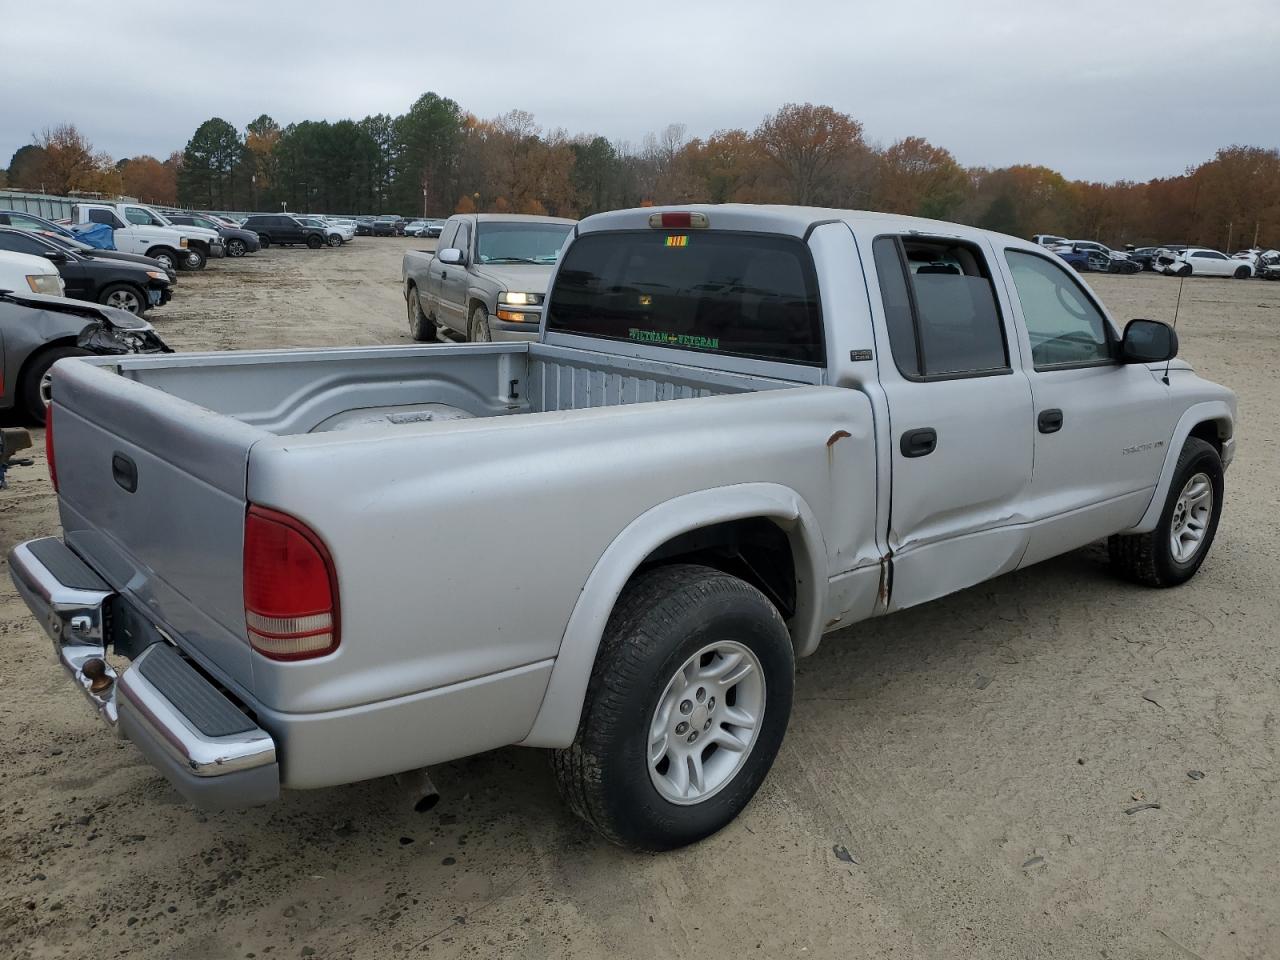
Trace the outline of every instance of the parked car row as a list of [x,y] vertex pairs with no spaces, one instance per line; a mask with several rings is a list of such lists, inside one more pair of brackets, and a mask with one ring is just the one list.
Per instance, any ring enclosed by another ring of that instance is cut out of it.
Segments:
[[1114,250],[1099,242],[1072,240],[1048,234],[1039,234],[1032,237],[1032,241],[1051,250],[1080,272],[1136,273],[1146,270],[1173,276],[1209,276],[1245,279],[1255,276],[1271,279],[1280,279],[1280,251],[1256,249],[1238,252],[1231,256],[1208,247],[1171,244],[1160,246],[1129,247],[1124,251]]

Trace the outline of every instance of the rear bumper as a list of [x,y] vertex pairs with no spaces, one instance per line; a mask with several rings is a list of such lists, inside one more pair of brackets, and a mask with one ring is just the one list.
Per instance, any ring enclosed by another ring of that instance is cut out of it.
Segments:
[[274,740],[168,644],[156,641],[147,647],[119,674],[107,661],[106,651],[116,605],[122,602],[105,582],[56,537],[20,543],[9,554],[11,578],[33,615],[52,640],[58,661],[108,727],[131,740],[155,767],[195,806],[210,810],[255,806],[279,796],[280,776]]

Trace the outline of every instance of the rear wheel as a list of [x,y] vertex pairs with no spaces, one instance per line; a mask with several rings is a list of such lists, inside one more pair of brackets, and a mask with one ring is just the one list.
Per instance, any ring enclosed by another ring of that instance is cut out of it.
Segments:
[[245,242],[237,238],[233,238],[227,242],[226,249],[228,257],[238,258],[246,255],[247,249]]
[[1215,536],[1222,509],[1224,486],[1223,468],[1217,450],[1204,440],[1192,436],[1186,441],[1175,468],[1163,510],[1155,529],[1147,534],[1111,536],[1108,543],[1112,567],[1123,576],[1147,586],[1168,587],[1184,583],[1196,573],[1206,557]]
[[320,236],[315,234],[312,234],[307,237],[306,245],[312,249],[317,249],[321,247],[324,242]]
[[751,799],[771,767],[785,733],[791,708],[794,666],[790,636],[778,611],[759,590],[737,578],[703,565],[679,564],[649,570],[633,578],[620,597],[608,621],[594,665],[575,742],[552,756],[559,789],[575,813],[613,842],[636,849],[665,850],[698,841],[727,825]]
[[99,298],[101,304],[116,308],[125,310],[136,315],[141,315],[146,309],[148,302],[146,296],[137,288],[129,284],[121,283],[110,285],[102,291]]
[[89,355],[90,351],[75,346],[60,346],[47,349],[36,355],[29,363],[23,374],[23,378],[19,388],[23,410],[31,420],[42,425],[47,421],[47,404],[50,400],[51,378],[51,368],[59,360],[64,358]]
[[433,342],[438,340],[438,332],[435,323],[426,316],[422,310],[416,286],[410,286],[407,292],[407,304],[409,331],[413,340],[420,342]]
[[492,335],[486,307],[481,304],[476,304],[469,315],[468,326],[468,340],[472,342],[492,342]]

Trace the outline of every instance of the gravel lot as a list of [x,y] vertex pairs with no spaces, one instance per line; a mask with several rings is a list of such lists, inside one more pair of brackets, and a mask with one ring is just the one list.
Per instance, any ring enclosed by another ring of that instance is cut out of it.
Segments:
[[[1280,676],[1280,571],[1277,546],[1280,284],[1187,280],[1179,325],[1183,357],[1240,393],[1239,451],[1215,548],[1198,577],[1182,589],[1157,593],[1112,580],[1097,546],[832,638],[799,667],[795,711],[778,763],[754,802],[730,828],[696,847],[664,856],[634,856],[602,843],[564,811],[541,753],[511,748],[437,768],[442,803],[417,815],[391,779],[290,796],[272,807],[211,817],[189,810],[128,744],[111,741],[51,660],[5,575],[0,586],[0,957],[383,958],[405,952],[445,957],[932,957],[1255,958],[1280,956],[1280,799],[1276,713]],[[401,251],[424,241],[362,238],[344,250],[277,249],[182,276],[174,302],[155,316],[160,333],[179,350],[407,342],[399,269]],[[57,530],[55,503],[41,458],[0,493],[0,546]],[[1178,282],[1149,274],[1092,281],[1119,317],[1171,318]]]

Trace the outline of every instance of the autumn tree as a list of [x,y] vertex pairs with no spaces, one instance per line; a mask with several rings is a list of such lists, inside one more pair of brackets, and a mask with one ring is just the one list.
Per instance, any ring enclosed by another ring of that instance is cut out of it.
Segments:
[[250,206],[257,208],[259,196],[270,192],[275,182],[274,152],[281,136],[281,128],[273,118],[264,113],[246,125],[243,141],[246,157],[252,166],[250,177]]
[[804,205],[828,202],[841,193],[842,181],[856,156],[866,152],[861,123],[829,106],[791,103],[785,105],[764,120],[754,133],[756,141],[781,178],[786,202]]
[[717,130],[703,143],[701,151],[701,172],[706,184],[707,199],[714,203],[741,202],[754,200],[764,157],[756,141],[743,129]]
[[71,124],[63,124],[50,128],[46,128],[37,139],[37,146],[44,152],[39,174],[46,191],[54,194],[93,193],[114,196],[121,191],[121,179],[109,155],[95,151],[91,143]]
[[964,201],[970,188],[970,180],[950,152],[919,137],[908,137],[891,145],[880,155],[875,197],[877,209],[939,219],[949,219]]
[[151,156],[143,155],[138,157],[122,160],[117,165],[122,177],[122,193],[148,203],[174,206],[177,202],[177,170],[171,165],[166,164]]

